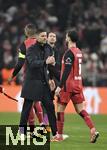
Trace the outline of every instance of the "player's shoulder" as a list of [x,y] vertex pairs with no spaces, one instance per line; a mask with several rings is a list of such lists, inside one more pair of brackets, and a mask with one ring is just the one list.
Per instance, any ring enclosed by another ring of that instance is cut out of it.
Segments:
[[71,50],[75,57],[81,57],[82,56],[82,52],[78,47],[75,47],[71,48]]
[[65,52],[65,56],[67,57],[68,56],[74,56],[73,52],[69,49],[68,48]]
[[34,49],[38,47],[37,43],[36,42],[35,44],[33,44],[29,47],[27,51]]
[[69,61],[72,62],[74,59],[74,55],[70,49],[68,49],[65,53],[64,57],[64,61],[65,63]]

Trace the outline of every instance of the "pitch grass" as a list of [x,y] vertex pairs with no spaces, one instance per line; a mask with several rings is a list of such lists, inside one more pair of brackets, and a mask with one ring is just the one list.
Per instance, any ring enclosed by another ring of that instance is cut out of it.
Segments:
[[[69,137],[69,138],[62,142],[55,143],[57,142],[51,143],[51,150],[106,150],[107,148],[107,116],[105,115],[93,115],[92,118],[95,123],[96,127],[100,133],[100,136],[97,142],[98,143],[93,144],[89,143],[90,139],[90,134],[89,130],[86,126],[83,120],[77,115],[69,114],[68,116],[68,113],[65,117],[65,122],[64,133],[70,136]],[[18,113],[0,113],[0,125],[14,124],[18,124],[20,116],[20,114]]]

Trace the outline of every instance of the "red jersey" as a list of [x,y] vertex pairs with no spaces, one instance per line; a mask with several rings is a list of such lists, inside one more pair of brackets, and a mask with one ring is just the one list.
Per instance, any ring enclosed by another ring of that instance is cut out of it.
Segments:
[[[70,92],[79,93],[82,89],[82,83],[81,70],[82,56],[82,52],[80,51],[81,50],[75,47],[73,47],[69,50],[73,53],[74,57],[74,59],[71,70],[67,79],[65,85],[66,92]],[[64,71],[65,65],[64,61],[64,57],[63,55],[62,61],[61,76],[61,78]]]
[[[26,56],[26,50],[31,46],[35,44],[37,40],[35,39],[37,38],[27,38],[22,44],[20,47],[20,49],[19,49],[22,55],[23,54],[25,56]],[[26,71],[26,65],[24,64],[23,68],[24,66],[24,75]],[[25,57],[23,58],[25,59]]]
[[[36,43],[36,38],[29,38],[27,39],[20,45],[19,50],[19,54],[18,58],[19,58],[17,63],[12,74],[13,77],[15,77],[21,69],[23,66],[23,64],[25,67],[25,64],[23,63],[25,63],[26,54],[26,50],[31,46]],[[24,66],[24,71],[25,73],[25,68]]]
[[24,43],[26,47],[27,50],[30,46],[35,44],[36,42],[36,38],[29,38],[25,40]]

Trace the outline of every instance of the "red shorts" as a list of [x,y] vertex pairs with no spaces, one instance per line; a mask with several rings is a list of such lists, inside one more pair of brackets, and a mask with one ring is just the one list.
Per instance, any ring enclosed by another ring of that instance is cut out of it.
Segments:
[[59,103],[64,104],[68,104],[71,99],[74,104],[79,104],[83,102],[84,100],[85,102],[85,100],[82,90],[80,93],[76,93],[64,92],[63,89],[60,93],[60,98],[58,102]]

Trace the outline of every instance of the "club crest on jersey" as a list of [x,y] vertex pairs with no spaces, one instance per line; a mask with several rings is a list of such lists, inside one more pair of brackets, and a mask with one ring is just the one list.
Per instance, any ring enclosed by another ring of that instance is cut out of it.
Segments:
[[71,64],[72,61],[70,57],[69,57],[65,60],[65,64]]

